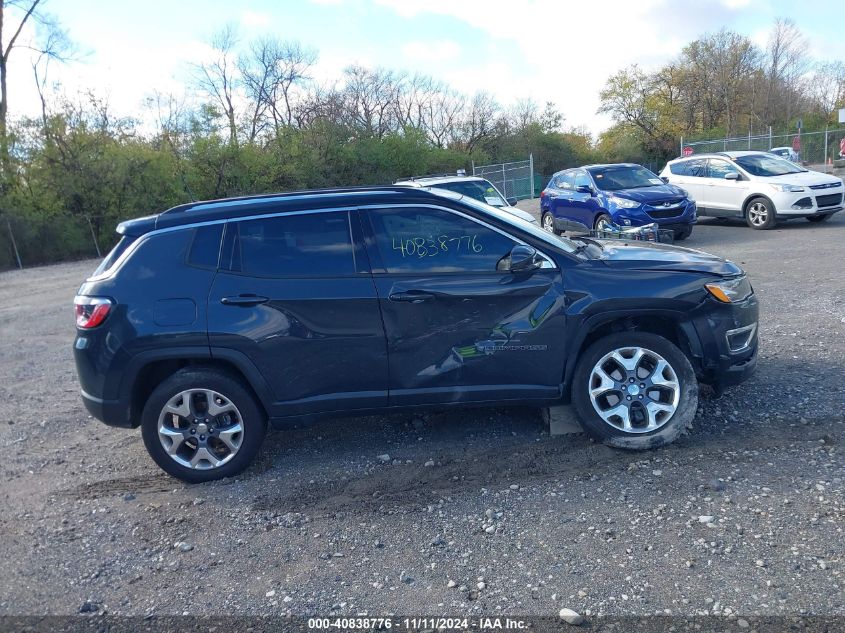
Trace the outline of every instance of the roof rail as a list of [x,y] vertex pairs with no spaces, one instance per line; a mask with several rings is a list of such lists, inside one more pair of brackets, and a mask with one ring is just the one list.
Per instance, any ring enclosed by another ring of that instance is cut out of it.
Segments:
[[461,169],[451,173],[436,173],[397,178],[394,182],[394,184],[401,181],[413,181],[428,178],[451,177],[473,177],[473,175],[468,175],[465,170]]
[[376,185],[374,186],[363,186],[315,189],[285,192],[249,195],[190,202],[175,206],[162,212],[164,214],[173,214],[195,210],[199,211],[207,207],[218,206],[224,204],[240,202],[257,202],[275,200],[280,200],[311,195],[327,195],[360,194],[379,191],[408,194],[411,190],[406,187],[391,185]]

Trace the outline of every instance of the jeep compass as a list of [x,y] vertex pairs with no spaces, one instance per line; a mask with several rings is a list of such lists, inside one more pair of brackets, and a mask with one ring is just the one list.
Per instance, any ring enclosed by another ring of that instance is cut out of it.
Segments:
[[719,389],[747,378],[756,364],[758,304],[749,281],[738,266],[713,255],[663,244],[561,237],[470,197],[435,189],[389,186],[302,192],[190,203],[118,225],[119,243],[77,291],[74,353],[84,404],[93,415],[109,425],[140,429],[148,453],[163,470],[185,481],[200,482],[236,474],[246,468],[260,449],[268,423],[426,406],[449,407],[503,405],[544,406],[572,402],[586,433],[612,446],[639,450],[669,443],[689,427],[697,409],[699,381]]

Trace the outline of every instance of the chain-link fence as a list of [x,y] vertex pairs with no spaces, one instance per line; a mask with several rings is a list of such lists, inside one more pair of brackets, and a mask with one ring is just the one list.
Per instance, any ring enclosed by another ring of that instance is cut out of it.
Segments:
[[0,213],[0,270],[22,268],[60,261],[103,256],[114,244],[113,222],[100,228],[100,237],[96,237],[96,223],[86,217],[70,216],[66,215],[23,217],[14,213]]
[[834,162],[840,159],[840,153],[843,149],[841,144],[845,138],[845,127],[823,131],[779,134],[749,135],[740,137],[692,141],[681,139],[680,148],[682,154],[685,148],[689,148],[696,154],[709,152],[747,150],[768,151],[774,148],[783,147],[792,149],[798,156],[799,161],[810,168],[822,171],[833,171]]
[[535,182],[533,164],[533,155],[529,155],[528,160],[480,166],[472,165],[473,175],[488,179],[507,198],[527,199],[532,198],[539,194]]

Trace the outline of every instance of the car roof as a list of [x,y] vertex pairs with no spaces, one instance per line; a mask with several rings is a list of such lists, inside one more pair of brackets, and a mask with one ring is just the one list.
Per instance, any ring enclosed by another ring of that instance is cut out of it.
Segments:
[[676,162],[685,160],[689,160],[705,158],[728,158],[733,159],[745,156],[754,155],[764,155],[769,153],[768,151],[748,150],[742,150],[738,151],[726,151],[705,153],[679,157],[671,160],[668,162]]
[[356,187],[298,191],[226,198],[191,202],[173,207],[156,215],[125,221],[118,226],[119,234],[139,235],[155,229],[219,220],[290,211],[351,207],[373,204],[444,202],[443,196],[429,190],[398,185]]
[[432,176],[412,177],[398,180],[393,184],[397,185],[419,187],[428,187],[446,183],[471,181],[476,182],[484,181],[484,178],[476,176],[467,176],[445,175],[443,176]]

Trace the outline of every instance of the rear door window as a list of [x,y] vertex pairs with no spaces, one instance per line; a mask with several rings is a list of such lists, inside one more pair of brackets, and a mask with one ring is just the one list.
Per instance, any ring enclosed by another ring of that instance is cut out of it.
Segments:
[[350,214],[346,211],[334,211],[284,215],[248,220],[233,221],[228,224],[226,241],[221,267],[233,271],[259,277],[326,277],[351,276],[356,274],[355,254],[351,236]]

